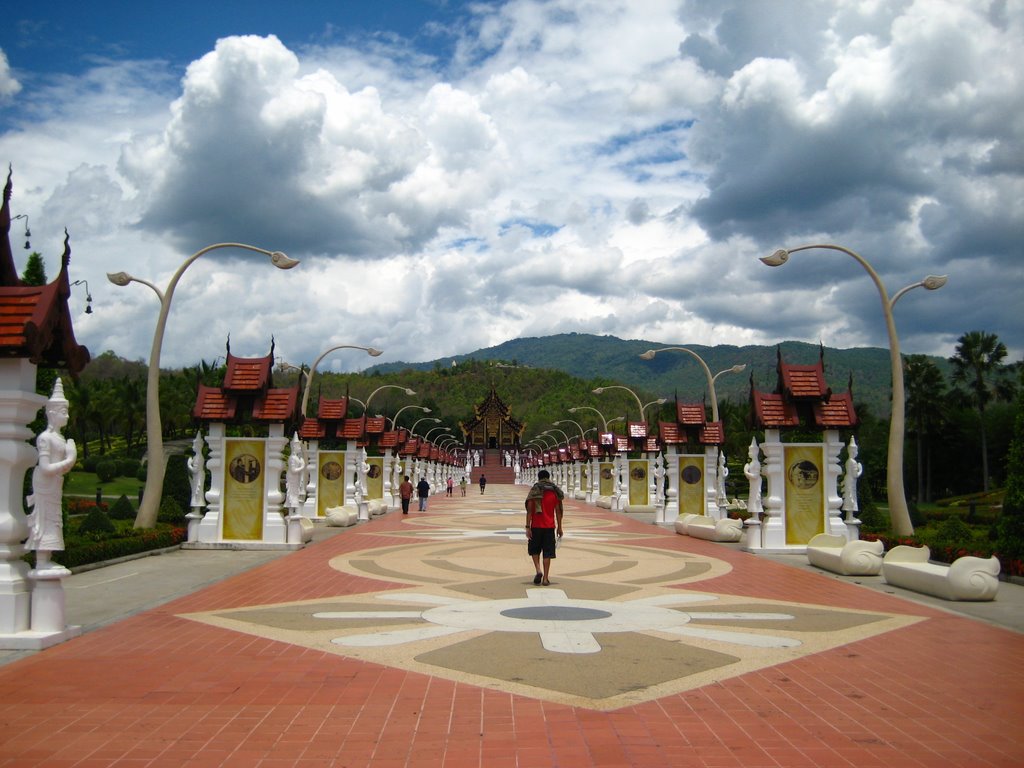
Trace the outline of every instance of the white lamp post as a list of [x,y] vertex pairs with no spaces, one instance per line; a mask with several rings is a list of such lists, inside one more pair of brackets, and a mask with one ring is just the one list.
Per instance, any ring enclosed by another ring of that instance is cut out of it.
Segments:
[[598,387],[591,391],[596,394],[602,394],[604,391],[612,389],[621,389],[630,393],[636,401],[639,409],[639,417],[641,421],[646,421],[645,408],[650,405],[656,404],[661,405],[668,401],[666,398],[660,398],[645,405],[641,401],[638,395],[630,388],[620,385],[611,385],[603,387]]
[[713,422],[719,421],[718,401],[714,383],[718,377],[726,373],[739,373],[745,370],[747,364],[738,364],[712,375],[709,367],[700,355],[688,348],[680,346],[662,348],[648,350],[640,355],[641,359],[648,360],[653,359],[658,352],[671,351],[681,351],[687,353],[696,359],[701,366],[706,376],[709,396],[711,400]]
[[414,422],[410,430],[410,436],[416,436],[415,429],[420,423],[424,421],[428,421],[436,423],[440,423],[441,419],[433,417],[423,417]]
[[210,251],[223,248],[237,248],[263,254],[269,257],[272,264],[279,269],[290,269],[300,262],[281,253],[239,243],[217,243],[201,249],[186,259],[172,276],[166,288],[162,291],[150,281],[135,277],[125,272],[107,273],[108,280],[114,284],[122,287],[134,282],[146,285],[156,293],[161,305],[152,342],[147,379],[146,419],[147,423],[147,470],[143,497],[135,522],[135,528],[151,528],[155,526],[161,498],[165,467],[159,400],[160,359],[163,337],[175,288],[186,269],[199,258]]
[[400,385],[386,384],[375,389],[367,398],[364,408],[364,413],[368,412],[369,406],[374,396],[382,390],[390,388],[402,389],[407,396],[415,396],[416,392],[409,388]]
[[[443,430],[442,434],[450,432],[449,428],[442,426],[438,427],[434,427],[428,430],[425,434],[423,438],[425,441],[429,441],[429,436],[434,432],[439,430]],[[437,421],[441,421],[438,418]]]
[[579,406],[568,409],[570,413],[575,413],[580,410],[588,410],[593,411],[598,414],[602,424],[602,433],[608,433],[608,424],[618,420],[624,420],[624,417],[616,417],[611,420],[607,420],[599,410],[590,406]]
[[921,286],[929,290],[937,290],[946,284],[947,276],[929,275],[922,280],[902,288],[890,299],[879,275],[863,257],[848,248],[832,244],[813,244],[790,249],[778,249],[772,255],[759,259],[768,266],[779,266],[787,262],[791,253],[811,249],[823,249],[839,251],[852,257],[866,270],[879,292],[889,340],[892,390],[892,399],[887,462],[887,493],[891,522],[895,533],[904,536],[912,535],[914,531],[906,501],[903,479],[903,448],[905,425],[905,397],[902,361],[893,313],[893,308],[897,300],[910,290]]
[[393,418],[390,419],[392,431],[397,428],[397,420],[403,411],[409,409],[418,409],[425,413],[431,413],[431,409],[425,406],[411,405],[407,405],[398,410]]
[[329,348],[319,355],[319,357],[313,362],[308,375],[306,389],[303,396],[301,407],[301,415],[306,418],[309,397],[312,387],[313,380],[319,364],[329,353],[343,349],[355,349],[365,351],[371,356],[377,357],[381,355],[383,351],[370,347],[343,344]]

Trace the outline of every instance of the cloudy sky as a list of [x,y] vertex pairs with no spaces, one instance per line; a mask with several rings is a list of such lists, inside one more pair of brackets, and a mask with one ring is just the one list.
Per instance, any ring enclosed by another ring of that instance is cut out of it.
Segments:
[[[917,289],[900,299],[895,314],[904,353],[952,354],[957,337],[970,329],[996,333],[1019,360],[1024,344],[1024,0],[558,0],[251,3],[74,2],[18,3],[0,26],[0,161],[14,166],[13,214],[28,214],[33,245],[55,275],[65,227],[71,235],[72,278],[88,280],[95,312],[84,315],[84,290],[74,295],[76,333],[95,355],[109,349],[130,360],[148,357],[159,302],[145,285],[113,286],[104,274],[123,270],[163,288],[190,254],[212,243],[239,242],[288,253],[302,264],[282,272],[258,255],[218,248],[187,268],[174,298],[161,361],[169,367],[221,356],[228,333],[236,355],[265,355],[273,336],[279,357],[307,365],[329,346],[348,343],[385,349],[377,361],[351,349],[333,354],[321,367],[349,371],[379,361],[418,361],[464,353],[514,338],[574,331],[681,344],[770,344],[793,338],[844,347],[887,345],[878,289],[855,259],[833,250],[803,250],[774,270],[757,261],[777,248],[829,242],[855,250],[874,267],[890,294],[931,274],[949,275],[949,284],[935,293]],[[20,220],[11,227],[15,254],[25,257]]]

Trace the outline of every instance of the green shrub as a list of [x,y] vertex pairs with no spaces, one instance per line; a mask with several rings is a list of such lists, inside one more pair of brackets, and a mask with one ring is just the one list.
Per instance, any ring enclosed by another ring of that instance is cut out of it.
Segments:
[[126,495],[121,495],[114,503],[111,508],[109,515],[111,519],[122,520],[134,519],[136,515],[136,511],[133,505]]
[[127,458],[126,459],[122,459],[117,462],[118,468],[118,476],[129,478],[135,477],[138,473],[141,467],[141,463],[138,459]]
[[129,529],[124,536],[94,540],[71,538],[66,542],[66,550],[54,554],[54,560],[69,568],[85,564],[100,562],[139,553],[175,546],[186,540],[186,528],[162,526],[155,529]]
[[141,482],[145,481],[147,477],[147,471],[144,465],[140,464],[139,468],[135,474],[135,478]]
[[1018,405],[1013,438],[1010,445],[1007,457],[1007,480],[1002,511],[997,524],[997,550],[1003,562],[1024,560],[1024,395],[1018,399]]
[[95,467],[95,472],[100,483],[107,483],[112,481],[116,478],[118,474],[116,461],[110,460],[104,460],[97,463]]
[[185,513],[177,500],[169,496],[165,496],[160,505],[158,512],[158,522],[179,525],[185,523]]
[[934,534],[929,537],[931,547],[949,547],[966,548],[970,546],[974,539],[973,529],[958,515],[951,515],[936,525]]
[[100,459],[95,455],[90,455],[82,460],[81,463],[83,471],[91,473],[95,473],[96,469],[96,466]]
[[875,505],[871,505],[859,511],[856,517],[861,520],[862,524],[861,530],[866,532],[881,533],[887,532],[890,528],[890,521]]
[[77,533],[80,535],[102,535],[114,533],[116,529],[109,517],[101,508],[94,507],[79,525]]
[[188,457],[182,454],[175,454],[168,458],[163,487],[162,499],[172,498],[176,501],[180,510],[186,511],[190,509],[191,501],[191,481],[187,467]]

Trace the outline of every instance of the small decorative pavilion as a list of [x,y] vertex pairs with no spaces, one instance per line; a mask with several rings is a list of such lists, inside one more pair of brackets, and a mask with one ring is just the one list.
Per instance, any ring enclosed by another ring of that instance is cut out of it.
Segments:
[[[751,378],[751,406],[755,428],[764,430],[764,441],[761,446],[765,456],[762,473],[767,479],[767,493],[764,498],[762,519],[748,519],[744,548],[751,551],[776,552],[802,552],[813,535],[824,533],[857,539],[857,527],[841,520],[842,500],[838,492],[838,479],[842,472],[840,454],[843,448],[838,430],[853,429],[859,423],[853,405],[852,378],[848,392],[836,393],[827,386],[824,371],[824,350],[822,346],[817,363],[810,365],[794,365],[783,360],[780,349],[777,354],[777,384],[773,393],[757,390]],[[817,443],[783,442],[783,434],[796,430],[821,430],[822,440]],[[757,445],[753,444],[751,460],[757,459]]]
[[[241,358],[232,354],[228,343],[226,372],[223,386],[215,387],[200,384],[192,416],[209,429],[205,440],[210,453],[206,465],[211,473],[211,486],[205,495],[207,510],[200,520],[192,520],[189,527],[189,547],[298,548],[302,543],[291,536],[283,512],[284,495],[281,490],[281,478],[285,465],[284,447],[289,443],[285,434],[296,426],[300,387],[274,388],[272,375],[274,342],[267,356],[255,358]],[[266,436],[228,437],[227,426],[250,424],[254,431],[266,432]]]
[[725,440],[724,423],[707,421],[707,407],[704,402],[691,403],[681,402],[676,398],[676,422],[659,422],[659,437],[665,451],[667,486],[665,490],[664,518],[657,522],[673,522],[678,515],[692,513],[718,519],[722,518],[725,499],[718,498],[719,454]]

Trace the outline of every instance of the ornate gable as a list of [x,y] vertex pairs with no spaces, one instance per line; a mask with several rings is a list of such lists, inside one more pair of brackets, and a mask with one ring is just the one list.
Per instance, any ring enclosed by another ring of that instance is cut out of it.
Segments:
[[500,398],[493,387],[483,401],[474,407],[474,417],[459,424],[466,444],[471,447],[496,448],[519,447],[525,425],[512,417],[510,408]]
[[9,172],[0,209],[0,229],[4,233],[0,240],[0,356],[12,358],[26,358],[36,365],[66,369],[75,377],[90,360],[89,350],[75,340],[68,303],[70,295],[69,265],[70,261],[69,237],[66,231],[60,270],[54,282],[41,286],[25,286],[18,277],[9,240],[11,220],[9,204],[12,190],[11,172]]

